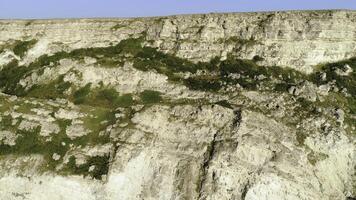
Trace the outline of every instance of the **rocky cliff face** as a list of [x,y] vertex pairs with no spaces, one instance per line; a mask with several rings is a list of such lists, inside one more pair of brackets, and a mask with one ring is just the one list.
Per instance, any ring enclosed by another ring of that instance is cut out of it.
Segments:
[[173,53],[177,56],[195,61],[208,61],[216,56],[224,58],[230,53],[241,58],[248,59],[258,56],[266,59],[260,64],[269,65],[288,66],[300,71],[310,72],[315,65],[327,62],[333,62],[355,56],[355,30],[355,11],[313,11],[307,12],[295,11],[290,12],[242,13],[194,15],[151,18],[123,19],[100,19],[63,20],[13,21],[1,21],[1,42],[5,43],[9,40],[38,39],[39,41],[35,49],[31,52],[35,57],[44,53],[48,54],[60,50],[71,50],[77,48],[108,46],[119,41],[145,32],[147,40],[152,40],[152,46],[157,47],[164,52]]
[[287,199],[352,199],[356,197],[355,153],[356,119],[356,11],[296,11],[282,12],[213,14],[127,19],[36,20],[30,21],[1,20],[0,26],[0,199],[108,199],[234,199],[238,200]]

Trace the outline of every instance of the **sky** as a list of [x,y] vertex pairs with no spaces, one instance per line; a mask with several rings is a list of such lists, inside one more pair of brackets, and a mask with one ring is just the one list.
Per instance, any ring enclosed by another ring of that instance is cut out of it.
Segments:
[[288,10],[308,10],[331,9],[343,9],[356,10],[356,0],[124,0],[36,0],[0,0],[0,19],[29,19],[70,18],[127,17],[156,16],[160,16],[180,14],[202,13],[221,12],[246,12],[265,11]]

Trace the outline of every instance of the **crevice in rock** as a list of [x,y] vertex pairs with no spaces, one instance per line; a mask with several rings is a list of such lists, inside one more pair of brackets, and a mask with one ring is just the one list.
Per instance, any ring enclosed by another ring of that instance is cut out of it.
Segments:
[[241,200],[245,200],[245,198],[250,186],[249,183],[249,182],[246,184],[245,184],[243,189],[241,193]]
[[111,142],[113,145],[113,150],[110,151],[109,158],[108,167],[107,165],[108,169],[107,174],[104,175],[106,175],[106,179],[105,182],[107,182],[109,177],[113,162],[115,161],[118,149],[119,149],[120,145],[116,145],[121,142],[117,141],[116,142],[111,140]]
[[235,109],[234,112],[235,117],[232,124],[235,129],[238,129],[239,128],[242,116],[241,115],[241,109]]
[[209,165],[211,161],[214,156],[216,146],[217,142],[217,133],[215,133],[213,137],[213,139],[209,145],[208,144],[207,150],[204,156],[204,161],[201,167],[200,176],[199,181],[200,181],[197,189],[198,193],[198,199],[204,199],[202,189],[204,184],[206,180],[207,173],[209,168]]
[[[198,199],[204,199],[207,197],[204,197],[203,190],[202,190],[207,178],[209,166],[214,156],[217,151],[216,149],[221,147],[225,143],[229,143],[231,142],[231,138],[227,138],[219,139],[219,134],[221,130],[218,130],[214,135],[212,140],[209,145],[208,144],[207,150],[204,156],[204,161],[203,163],[200,171],[199,184],[197,189],[198,193]],[[240,125],[241,119],[241,109],[235,109],[234,112],[235,117],[232,121],[233,131],[237,131]],[[247,183],[245,190],[246,188],[246,193],[248,188],[248,184]],[[234,148],[236,148],[238,144],[236,140],[236,144]],[[215,175],[214,172],[212,175],[214,180]]]

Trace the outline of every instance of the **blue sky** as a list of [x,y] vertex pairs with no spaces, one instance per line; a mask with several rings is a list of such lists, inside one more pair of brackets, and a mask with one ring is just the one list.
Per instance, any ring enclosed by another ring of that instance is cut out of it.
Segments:
[[0,0],[0,18],[83,18],[88,17],[92,18],[97,17],[127,17],[150,16],[156,16],[195,13],[224,12],[238,12],[261,11],[286,10],[343,9],[347,9],[356,10],[356,0],[125,0],[36,0]]

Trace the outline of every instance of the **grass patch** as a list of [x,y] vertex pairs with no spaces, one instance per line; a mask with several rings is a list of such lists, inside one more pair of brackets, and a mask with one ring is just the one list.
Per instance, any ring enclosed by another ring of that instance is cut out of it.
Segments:
[[64,92],[69,89],[72,85],[70,82],[66,82],[63,80],[64,76],[62,74],[60,77],[53,81],[47,84],[43,84],[39,85],[37,84],[33,86],[26,92],[26,96],[44,99],[48,99],[65,98],[65,96]]
[[96,99],[102,103],[99,104],[104,104],[109,106],[110,107],[129,107],[133,105],[134,103],[133,99],[131,94],[125,94],[120,96],[120,94],[114,89],[110,88],[108,89],[104,89],[99,91],[96,96]]
[[120,95],[115,89],[111,88],[106,88],[102,87],[100,88],[90,89],[90,84],[87,84],[86,86],[74,92],[72,99],[75,104],[79,104],[88,105],[96,107],[111,108],[115,108],[119,107],[126,108],[131,106],[135,104],[135,103],[131,94],[124,94]]
[[218,42],[222,43],[231,44],[235,44],[251,46],[257,44],[257,41],[253,38],[247,39],[243,39],[236,36],[231,36],[233,37],[230,37],[226,39],[221,38]]
[[34,46],[37,42],[37,40],[33,39],[34,40],[24,41],[16,41],[16,42],[12,50],[13,50],[14,54],[19,55],[17,56],[23,57],[28,50]]
[[2,88],[4,93],[12,95],[16,95],[20,96],[24,93],[24,89],[20,86],[18,84],[21,79],[29,72],[29,69],[25,67],[19,67],[17,61],[13,61],[4,66],[3,68],[0,72],[0,88]]
[[[353,96],[355,97],[356,95],[356,57],[350,59],[338,62],[326,64],[319,66],[319,70],[316,72],[310,75],[310,78],[312,82],[318,85],[326,84],[328,82],[335,80],[335,84],[340,88],[346,88],[348,92],[349,93]],[[344,65],[349,65],[353,72],[351,73],[347,76],[341,76],[336,73],[337,70],[343,70]],[[320,77],[321,73],[325,73],[327,78],[323,81]]]
[[218,76],[217,76],[201,75],[203,76],[198,76],[190,77],[184,80],[184,84],[189,88],[195,90],[207,91],[216,92],[222,88],[222,85],[220,80]]
[[[277,67],[278,66],[269,67],[259,66],[255,63],[260,59],[246,60],[236,59],[230,55],[225,61],[220,61],[217,57],[208,62],[203,62],[193,63],[175,56],[158,52],[155,48],[145,47],[136,55],[135,60],[134,67],[142,71],[153,70],[166,75],[170,81],[182,83],[191,89],[215,92],[220,90],[223,86],[223,82],[229,85],[236,85],[237,83],[246,89],[252,90],[256,90],[260,84],[272,85],[275,88],[280,91],[286,92],[288,88],[301,80],[308,80],[307,76],[292,69]],[[194,74],[188,78],[183,78],[178,74],[184,72],[189,72]],[[229,77],[230,74],[239,74],[240,78],[236,79]],[[206,74],[194,75],[199,69],[207,73]],[[261,75],[266,78],[258,81],[257,77]],[[276,84],[272,81],[279,80]]]
[[40,154],[44,156],[45,160],[45,166],[42,167],[44,171],[50,170],[54,170],[56,166],[60,161],[53,160],[52,156],[54,153],[59,154],[62,158],[69,149],[69,145],[64,146],[63,147],[62,142],[69,144],[70,140],[65,133],[65,129],[70,123],[69,121],[59,120],[58,122],[61,128],[61,132],[57,134],[53,134],[51,140],[47,142],[46,138],[39,135],[41,127],[39,126],[31,130],[18,130],[17,125],[13,126],[11,124],[12,121],[11,118],[7,118],[1,122],[2,127],[7,127],[8,130],[15,131],[18,136],[15,142],[16,143],[14,146],[4,145],[5,144],[0,145],[0,155],[23,155]]
[[39,133],[41,128],[40,126],[32,130],[24,131],[26,130],[15,130],[18,137],[16,140],[16,145],[12,146],[6,145],[0,145],[0,155],[6,155],[10,154],[21,155],[40,154],[44,155],[47,160],[50,161],[52,160],[52,154],[56,153],[62,156],[66,153],[69,147],[62,146],[61,143],[62,141],[69,142],[70,140],[64,133],[58,134],[54,134],[51,141],[45,141],[46,138],[40,137]]
[[87,112],[88,116],[87,116],[82,119],[83,121],[83,126],[90,131],[87,135],[77,138],[73,140],[73,143],[77,145],[86,146],[91,144],[95,145],[96,144],[104,144],[110,142],[109,134],[105,134],[105,131],[108,126],[114,124],[116,120],[115,119],[115,113],[110,109],[100,107],[82,106],[82,110]]
[[[69,138],[66,133],[67,128],[72,124],[72,120],[60,119],[56,119],[55,123],[59,126],[59,132],[55,134],[51,134],[50,138],[40,135],[41,127],[39,126],[31,130],[19,130],[18,127],[22,120],[19,116],[15,125],[14,120],[10,115],[5,115],[1,116],[0,127],[0,131],[5,130],[11,131],[17,134],[17,138],[14,146],[0,144],[0,156],[13,155],[27,155],[38,154],[43,156],[44,162],[40,170],[41,172],[54,171],[63,162],[63,158],[69,150],[91,145],[106,144],[111,142],[109,134],[106,134],[106,128],[116,122],[115,113],[111,109],[99,107],[80,105],[81,111],[86,116],[79,118],[83,122],[83,126],[90,131],[87,135],[78,138],[72,139]],[[88,158],[87,166],[82,165],[69,173],[73,174],[77,173],[81,174],[80,169],[89,169],[90,166],[95,165],[95,169],[89,173],[87,170],[86,174],[99,180],[103,174],[107,174],[109,156]],[[26,104],[25,108],[20,109],[20,114],[31,109],[29,105]],[[60,155],[60,159],[55,161],[52,157],[55,154]],[[58,108],[54,106],[53,113],[49,115],[55,117],[55,113]]]
[[122,24],[118,24],[114,25],[112,28],[111,26],[111,30],[115,31],[122,28],[126,27],[126,25]]
[[[256,90],[259,85],[270,85],[278,91],[282,91],[285,92],[291,85],[295,85],[299,81],[304,80],[308,77],[301,73],[295,71],[295,70],[277,67],[270,67],[258,66],[253,60],[246,60],[236,59],[230,56],[229,56],[227,60],[221,62],[216,60],[209,63],[198,63],[198,69],[204,69],[209,72],[206,75],[192,76],[184,80],[184,84],[188,87],[195,90],[213,91],[214,93],[224,87],[224,84],[230,85],[234,85],[238,84],[244,88],[250,90]],[[228,75],[238,74],[240,78],[233,78]],[[265,77],[259,81],[259,76]],[[275,83],[275,80],[279,80],[280,81]],[[210,75],[215,74],[217,75]]]
[[40,127],[38,127],[33,130],[25,131],[21,130],[17,130],[18,137],[16,140],[16,145],[12,146],[6,145],[0,145],[0,150],[1,148],[0,155],[16,154],[25,155],[26,155],[43,152],[43,149],[41,143],[38,136],[40,129]]
[[144,91],[140,93],[140,97],[142,102],[145,104],[151,104],[158,103],[162,101],[161,93],[157,91],[148,90],[144,90]]
[[90,91],[91,83],[88,83],[87,85],[81,88],[75,92],[74,92],[73,96],[74,100],[72,101],[76,104],[83,104],[87,98],[87,97],[89,94],[91,90]]
[[171,75],[172,73],[181,72],[190,72],[195,73],[199,68],[191,62],[185,59],[182,59],[177,57],[173,55],[167,54],[157,51],[157,49],[149,47],[144,47],[136,54],[135,59],[137,59],[134,64],[134,67],[143,71],[151,70],[154,69],[160,73]]

